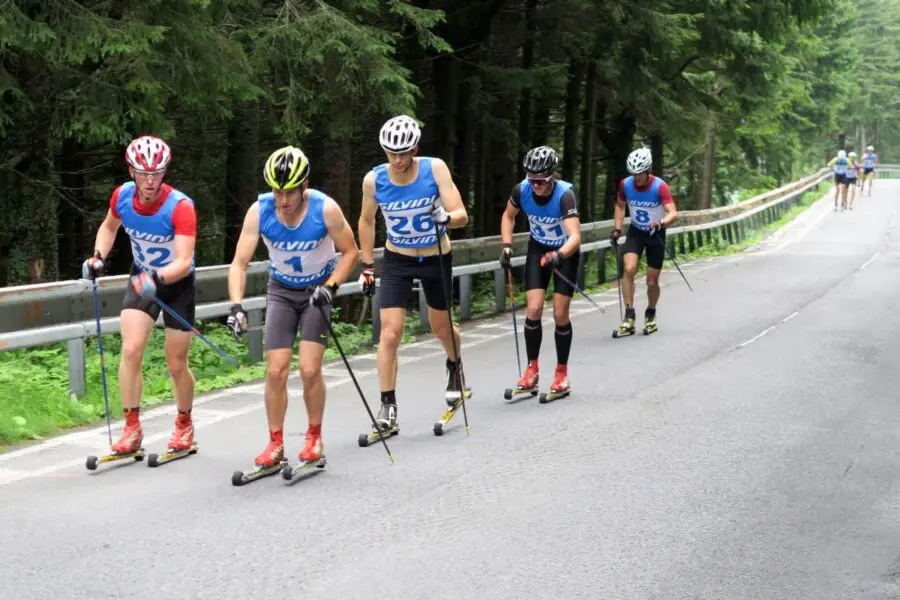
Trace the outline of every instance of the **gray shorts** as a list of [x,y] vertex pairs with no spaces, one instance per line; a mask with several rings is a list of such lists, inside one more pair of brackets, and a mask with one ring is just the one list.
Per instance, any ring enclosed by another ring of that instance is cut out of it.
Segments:
[[302,341],[317,342],[327,346],[328,338],[328,321],[331,317],[331,306],[317,307],[311,306],[309,301],[313,288],[290,288],[270,278],[267,287],[266,328],[266,350],[292,348],[295,340],[298,328],[300,328]]

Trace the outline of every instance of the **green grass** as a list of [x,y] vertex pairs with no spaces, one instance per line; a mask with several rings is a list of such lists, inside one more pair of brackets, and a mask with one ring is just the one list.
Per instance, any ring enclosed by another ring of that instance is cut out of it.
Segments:
[[[98,423],[106,419],[96,338],[86,340],[86,394],[80,399],[69,393],[66,345],[59,344],[26,350],[0,352],[0,447],[28,440],[39,440],[71,427]],[[202,393],[264,378],[265,362],[250,364],[245,343],[235,341],[226,327],[216,322],[200,323],[198,329],[225,351],[242,361],[240,368],[234,369],[198,338],[191,346],[189,363],[196,379],[196,393]],[[144,385],[142,402],[145,407],[171,402],[172,386],[166,370],[163,347],[164,333],[156,329],[148,346],[143,365]],[[822,195],[821,186],[806,193],[796,205],[777,222],[750,232],[747,240],[730,246],[714,234],[713,242],[692,253],[676,255],[680,263],[704,257],[725,255],[739,252],[758,242],[794,218]],[[113,416],[118,417],[121,413],[117,374],[121,348],[121,338],[116,334],[103,337],[110,404]],[[340,311],[336,309],[334,326],[346,354],[356,354],[371,351],[371,323],[359,326],[338,321]],[[494,282],[492,273],[473,277],[472,318],[494,315]],[[609,288],[608,283],[597,282],[597,253],[591,252],[587,259],[585,292],[595,292]],[[407,316],[404,343],[412,341],[422,332],[417,311],[413,311]],[[614,278],[616,271],[614,253],[605,252],[607,278]],[[520,281],[516,281],[515,300],[517,307],[525,306],[525,294]],[[339,357],[331,340],[326,353],[326,360]],[[546,298],[551,299],[552,290],[548,290]]]

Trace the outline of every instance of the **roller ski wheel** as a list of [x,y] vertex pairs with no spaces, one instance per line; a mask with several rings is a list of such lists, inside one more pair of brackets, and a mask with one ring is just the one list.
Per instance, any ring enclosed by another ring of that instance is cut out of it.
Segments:
[[434,423],[433,430],[435,436],[442,436],[445,428],[453,418],[458,411],[462,408],[464,402],[469,400],[472,396],[472,391],[468,389],[463,392],[463,399],[455,401],[453,405],[449,407],[440,420]]
[[165,453],[159,454],[152,453],[148,455],[148,467],[154,468],[172,461],[197,453],[199,449],[198,444],[192,444],[190,448],[183,450],[174,450],[169,448]]
[[535,388],[520,388],[516,387],[514,388],[506,388],[504,392],[504,399],[508,401],[510,400],[523,398],[527,396],[533,397],[539,395],[539,390]]
[[359,435],[358,440],[358,445],[361,447],[367,447],[370,445],[380,442],[382,437],[386,439],[399,435],[399,425],[394,425],[394,426],[384,430],[382,430],[380,436],[378,431],[373,430],[367,434],[364,433]]
[[271,466],[263,467],[254,464],[254,468],[246,472],[240,471],[235,471],[232,476],[232,485],[238,487],[252,482],[281,472],[284,467],[288,465],[287,460],[283,460]]
[[326,465],[326,458],[324,455],[317,460],[307,462],[303,461],[299,461],[293,465],[289,463],[285,463],[281,470],[281,474],[283,479],[290,482],[301,476],[308,476],[323,471]]
[[546,404],[554,401],[558,399],[564,398],[570,395],[570,390],[556,392],[552,391],[541,393],[539,397],[539,404]]
[[135,451],[128,453],[115,453],[115,452],[100,456],[88,456],[85,465],[87,469],[93,471],[97,469],[100,464],[115,462],[131,458],[136,462],[142,461],[145,455],[145,449],[142,447]]

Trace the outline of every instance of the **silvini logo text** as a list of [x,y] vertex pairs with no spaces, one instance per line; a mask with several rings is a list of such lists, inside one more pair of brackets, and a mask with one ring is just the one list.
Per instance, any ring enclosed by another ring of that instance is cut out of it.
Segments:
[[654,200],[645,200],[631,199],[627,202],[632,206],[649,208],[660,206],[660,202],[658,199]]
[[174,234],[162,235],[139,231],[131,228],[126,227],[125,229],[130,238],[134,240],[145,241],[153,243],[164,243],[171,242],[174,238]]
[[528,217],[531,222],[546,224],[554,224],[558,223],[561,219],[557,216],[547,216],[529,215]]
[[419,246],[419,247],[436,243],[436,238],[434,234],[408,238],[391,239],[391,241],[394,245],[402,247],[405,246],[411,246],[409,247]]
[[272,248],[285,251],[312,251],[320,245],[322,240],[309,240],[307,241],[276,241],[272,242]]
[[407,200],[399,200],[388,202],[382,205],[382,210],[389,212],[415,209],[429,206],[434,203],[436,196],[431,196],[417,199]]

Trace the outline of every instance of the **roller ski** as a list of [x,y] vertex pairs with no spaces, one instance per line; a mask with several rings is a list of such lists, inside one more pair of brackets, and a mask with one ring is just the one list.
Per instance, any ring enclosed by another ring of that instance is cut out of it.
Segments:
[[645,313],[645,325],[642,331],[643,335],[647,336],[653,334],[658,330],[655,318],[655,309],[650,309],[648,308]]
[[283,479],[287,481],[291,481],[300,476],[305,476],[320,472],[325,468],[326,462],[326,458],[324,454],[324,449],[321,437],[321,425],[309,427],[306,437],[306,444],[298,456],[298,462],[292,465],[289,463],[285,463],[281,471]]
[[148,457],[148,467],[153,468],[184,457],[196,454],[198,450],[198,445],[193,441],[194,433],[194,427],[189,415],[180,413],[176,420],[174,432],[167,446],[166,452],[159,454],[152,453]]
[[270,433],[270,442],[264,451],[256,457],[253,468],[245,472],[241,471],[235,471],[232,476],[232,482],[233,486],[241,486],[254,481],[279,473],[288,463],[284,457],[283,434],[280,432],[276,433]]
[[545,404],[561,398],[567,397],[570,392],[569,384],[567,374],[567,365],[557,365],[553,380],[549,392],[540,394],[539,403]]
[[448,382],[445,394],[445,400],[448,408],[440,419],[434,424],[433,429],[434,435],[439,436],[443,435],[445,426],[448,425],[460,408],[463,408],[465,401],[469,400],[472,396],[472,391],[464,382],[464,374],[461,363],[458,364],[447,361],[448,377]]
[[111,445],[109,454],[99,456],[88,456],[86,460],[86,468],[92,471],[96,470],[99,465],[123,460],[132,459],[136,462],[142,461],[145,455],[145,450],[142,445],[143,437],[142,429],[135,413],[126,413],[126,425],[119,440]]
[[388,403],[383,403],[375,420],[378,429],[373,428],[368,434],[360,434],[358,438],[358,445],[362,448],[381,441],[382,436],[386,439],[399,434],[399,426],[396,421],[397,409],[396,404]]
[[627,308],[625,312],[625,317],[618,329],[613,331],[612,336],[614,339],[635,335],[635,313],[633,308]]
[[539,378],[537,360],[529,362],[524,372],[516,384],[516,388],[507,388],[504,392],[504,400],[519,399],[528,396],[535,397],[539,392],[538,384]]

